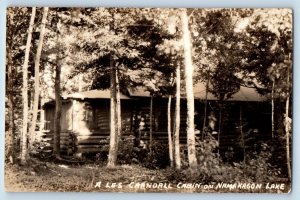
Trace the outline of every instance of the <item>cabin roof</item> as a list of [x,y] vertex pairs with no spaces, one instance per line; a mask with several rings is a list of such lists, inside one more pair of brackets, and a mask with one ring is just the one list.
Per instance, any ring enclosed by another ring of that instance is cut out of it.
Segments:
[[[267,100],[266,96],[261,95],[253,88],[246,87],[242,86],[240,86],[240,89],[237,93],[233,94],[231,98],[226,101],[251,101],[256,102],[265,101]],[[206,86],[202,83],[198,84],[197,84],[194,89],[194,97],[197,99],[205,99],[206,97]],[[208,100],[217,100],[217,99],[212,93],[208,92],[207,97]]]
[[[250,88],[241,86],[239,91],[236,93],[229,99],[226,101],[250,101],[257,102],[264,101],[266,100],[266,96],[260,95],[254,88]],[[108,89],[104,90],[93,90],[82,92],[77,92],[72,94],[64,95],[63,98],[64,99],[109,99],[110,97],[110,91],[111,90]],[[137,97],[150,97],[150,92],[145,89],[146,88],[140,87],[138,87],[133,90],[128,90],[129,96],[125,95],[121,93],[120,95],[120,99],[131,99]],[[203,83],[199,83],[194,86],[194,98],[203,100],[206,99],[206,91],[205,84]],[[217,99],[213,94],[209,92],[207,95],[207,100],[217,100]],[[182,92],[182,99],[186,96],[184,92]]]
[[[72,94],[64,95],[63,98],[66,99],[72,98],[75,99],[108,99],[110,98],[110,90],[108,89],[106,90],[93,90],[81,92],[77,92]],[[131,99],[131,98],[124,94],[120,93],[120,99]]]
[[[256,102],[265,101],[266,97],[264,96],[259,94],[254,88],[250,88],[242,86],[241,86],[239,91],[236,93],[229,99],[226,101],[251,101]],[[194,86],[194,98],[203,100],[206,99],[206,87],[204,83],[199,83]],[[150,92],[141,87],[138,87],[133,90],[129,90],[129,95],[133,97],[150,97]],[[217,100],[217,98],[213,94],[209,92],[207,95],[207,100]],[[185,92],[182,91],[182,98],[186,98]]]
[[150,97],[151,93],[150,92],[145,89],[147,88],[141,87],[137,87],[133,89],[128,89],[129,95],[133,97]]

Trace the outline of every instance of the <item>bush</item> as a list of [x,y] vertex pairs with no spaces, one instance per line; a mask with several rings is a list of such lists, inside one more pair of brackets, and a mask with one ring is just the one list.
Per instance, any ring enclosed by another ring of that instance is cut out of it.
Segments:
[[135,156],[136,157],[134,149],[134,142],[133,138],[129,137],[125,137],[125,138],[120,140],[119,142],[118,151],[118,156],[117,161],[118,159],[119,164],[131,164],[134,160]]
[[253,153],[250,159],[250,155],[249,158],[248,156],[246,162],[236,163],[234,163],[234,167],[238,173],[235,173],[236,177],[234,178],[238,181],[240,180],[239,179],[256,182],[269,181],[275,180],[280,176],[281,172],[281,170],[272,165],[270,161],[271,161],[272,155],[269,145],[265,143],[261,143],[261,151],[258,153]]
[[193,181],[197,181],[208,182],[213,181],[213,177],[214,175],[219,173],[221,169],[220,167],[221,163],[221,160],[217,152],[218,145],[218,141],[209,133],[207,133],[204,139],[201,141],[198,139],[196,142],[196,152],[198,164],[196,168],[188,168],[188,162],[187,157],[183,151],[181,156],[182,160],[182,169],[183,167],[182,173],[180,173],[176,172],[175,178],[178,180],[182,181],[186,180]]
[[160,169],[168,167],[170,162],[169,158],[169,154],[168,145],[166,144],[161,143],[157,141],[153,141],[152,147],[152,151],[148,150],[147,155],[143,161],[142,159],[142,162],[143,166],[152,169]]
[[117,159],[119,164],[136,164],[145,162],[145,158],[146,159],[149,152],[149,150],[141,147],[135,146],[134,139],[132,136],[129,136],[124,138],[119,141],[118,152],[118,157]]
[[109,150],[109,137],[107,138],[99,141],[101,142],[98,143],[102,144],[102,145],[99,152],[96,154],[96,158],[95,158],[97,162],[101,162],[99,163],[106,162],[107,160],[107,158]]
[[281,170],[271,165],[270,160],[272,156],[269,146],[265,143],[262,143],[261,151],[258,153],[252,153],[251,156],[247,156],[246,162],[240,162],[231,164],[222,162],[220,165],[220,169],[217,173],[213,175],[213,180],[216,181],[224,181],[224,180],[232,182],[262,182],[273,181],[277,179],[281,174]]
[[281,175],[281,170],[272,165],[271,162],[272,155],[270,147],[265,143],[261,144],[260,152],[253,152],[247,156],[246,162],[237,162],[229,163],[223,162],[217,152],[218,143],[212,135],[208,134],[202,141],[197,141],[197,147],[196,145],[198,163],[197,167],[193,168],[187,168],[187,163],[186,156],[184,157],[183,162],[184,166],[182,170],[169,170],[170,174],[168,175],[168,179],[174,181],[194,181],[206,183],[222,182],[226,181],[227,183],[242,182],[260,182],[275,181]]
[[147,168],[154,169],[160,169],[169,166],[169,158],[168,145],[164,144],[161,143],[157,141],[153,141],[151,153],[149,148],[137,147],[134,145],[134,141],[133,138],[129,137],[123,139],[119,141],[118,156],[118,163],[121,164],[140,164],[145,167]]

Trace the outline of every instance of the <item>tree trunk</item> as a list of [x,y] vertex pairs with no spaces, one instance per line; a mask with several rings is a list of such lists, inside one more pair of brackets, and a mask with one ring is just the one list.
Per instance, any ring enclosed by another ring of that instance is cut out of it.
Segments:
[[[291,125],[291,121],[289,117],[289,106],[290,96],[290,92],[288,92],[286,101],[285,114],[285,123],[286,141],[286,149],[287,165],[288,177],[290,181],[291,179],[292,174],[291,169],[291,164],[290,147],[290,137]],[[287,75],[287,84],[289,88],[290,82],[290,78],[289,67],[286,69],[288,70]]]
[[271,105],[272,103],[271,108],[272,106],[271,110],[272,108],[271,113],[271,129],[272,139],[274,139],[274,129],[275,131],[274,124],[275,124],[274,121],[274,104],[275,106],[274,100],[274,96],[275,82],[275,78],[272,83],[272,88],[271,101]]
[[[14,103],[13,105],[14,99],[14,89],[13,80],[14,82],[13,70],[14,62],[12,58],[13,56],[12,49],[14,44],[13,42],[13,38],[11,37],[6,39],[7,43],[6,50],[7,54],[6,55],[7,62],[6,67],[7,72],[6,77],[6,85],[7,105],[7,109],[6,107],[7,112],[8,128],[5,137],[5,142],[7,149],[5,149],[5,158],[11,160],[8,162],[14,163],[15,158],[16,154],[15,147],[15,143],[14,122]],[[11,33],[12,36],[16,33],[13,31],[15,27],[12,22],[13,22],[13,17],[12,17],[8,15],[6,20],[10,23],[7,27],[7,33]]]
[[40,123],[39,130],[40,132],[44,130],[45,128],[45,112],[43,108],[42,110],[43,104],[44,106],[45,101],[42,95],[41,94],[40,107],[41,111],[40,112]]
[[36,10],[35,6],[34,8],[33,6],[31,16],[30,23],[26,45],[25,55],[23,69],[23,86],[22,91],[23,109],[23,113],[22,130],[22,134],[21,153],[21,163],[24,164],[26,163],[27,151],[27,141],[28,137],[27,133],[28,125],[28,66],[30,49],[32,36],[32,32],[35,18]]
[[120,88],[118,74],[118,70],[116,70],[116,103],[117,101],[116,105],[117,125],[117,145],[116,145],[118,149],[119,140],[121,139],[122,130],[122,126],[121,111],[121,107],[120,92]]
[[13,61],[11,55],[11,53],[8,53],[7,75],[7,86],[6,91],[8,100],[7,102],[8,110],[7,108],[8,116],[8,128],[5,142],[7,142],[7,145],[8,149],[6,149],[6,154],[8,159],[9,158],[12,163],[14,162],[15,158],[15,147],[14,136],[15,138],[14,129],[14,103],[13,105],[14,100],[14,96],[13,91],[14,91],[13,80],[13,71],[12,73]]
[[242,115],[242,107],[240,104],[240,117],[239,115],[240,121],[240,126],[241,140],[243,151],[243,163],[245,167],[246,161],[246,149],[245,138],[243,130],[243,126]]
[[220,108],[219,113],[219,121],[218,136],[218,158],[220,154],[220,137],[222,129],[222,108],[223,104],[221,101],[219,106],[220,106],[219,110]]
[[174,166],[173,151],[173,145],[171,125],[171,105],[172,97],[173,96],[169,95],[168,100],[167,112],[168,128],[168,140],[169,152],[170,166],[172,167]]
[[107,167],[115,167],[117,163],[117,128],[116,103],[117,105],[116,98],[116,69],[114,65],[112,56],[111,54],[110,61],[110,75],[111,83],[110,90],[111,95],[110,102],[110,143],[108,159]]
[[286,109],[285,124],[286,140],[286,150],[287,164],[287,168],[289,180],[291,180],[291,165],[290,148],[290,129],[291,123],[289,119],[289,101],[290,97],[288,96],[286,100]]
[[175,149],[174,153],[175,163],[176,169],[181,169],[181,165],[180,150],[180,140],[179,136],[180,132],[180,93],[181,95],[180,88],[180,83],[181,79],[180,70],[180,66],[178,63],[176,70],[176,96],[175,115],[175,124],[174,143],[174,149]]
[[[60,159],[60,140],[61,126],[60,121],[61,123],[61,111],[62,107],[61,92],[61,78],[60,80],[61,72],[61,58],[58,58],[57,63],[55,69],[55,107],[54,126],[54,132],[53,155],[58,159]],[[60,56],[58,55],[57,55],[58,57]]]
[[38,110],[39,96],[40,92],[39,91],[40,87],[39,76],[39,71],[40,59],[42,50],[43,42],[45,31],[45,27],[47,19],[48,9],[48,7],[45,7],[42,19],[41,29],[40,33],[40,37],[37,50],[35,61],[35,75],[34,80],[35,86],[34,91],[34,95],[32,115],[32,121],[29,133],[30,137],[30,148],[32,148],[33,144],[35,141],[36,132],[35,134],[36,125]]
[[188,158],[189,166],[193,168],[197,166],[197,162],[195,144],[195,139],[194,118],[194,101],[193,80],[193,70],[194,72],[192,60],[191,47],[192,47],[190,34],[188,25],[188,21],[187,10],[183,9],[181,13],[182,26],[183,38],[184,56],[185,74],[186,93],[187,95],[187,138],[188,154]]
[[210,73],[209,75],[210,70],[208,73],[208,78],[205,90],[206,94],[205,92],[205,100],[204,115],[203,124],[201,137],[203,141],[204,137],[204,131],[206,126],[207,112],[207,104],[208,94],[208,90],[210,79]]
[[153,94],[151,94],[150,103],[150,128],[149,132],[150,130],[149,137],[150,135],[149,142],[149,147],[151,153],[152,151],[153,135],[153,116],[152,118],[153,112]]

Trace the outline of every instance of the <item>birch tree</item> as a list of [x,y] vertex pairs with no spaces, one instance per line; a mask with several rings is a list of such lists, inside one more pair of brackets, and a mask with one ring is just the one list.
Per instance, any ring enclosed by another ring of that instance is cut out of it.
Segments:
[[180,65],[178,64],[176,68],[176,96],[175,115],[175,123],[174,142],[174,146],[175,152],[174,150],[175,165],[177,169],[181,169],[181,165],[180,148],[180,108],[180,102],[181,94],[180,90],[181,80]]
[[6,39],[7,43],[6,48],[6,71],[6,91],[7,101],[6,108],[7,112],[6,121],[6,126],[5,147],[6,159],[9,159],[10,162],[14,163],[15,159],[17,156],[17,149],[20,147],[16,145],[16,140],[21,134],[22,128],[14,122],[20,119],[18,118],[22,113],[22,103],[18,103],[23,100],[19,97],[19,92],[22,88],[22,69],[20,69],[24,63],[23,55],[24,51],[23,45],[25,47],[24,43],[26,43],[26,31],[28,34],[28,26],[30,19],[30,11],[29,14],[27,8],[17,8],[13,7],[7,9]]
[[23,71],[23,87],[22,91],[23,109],[22,131],[21,155],[21,164],[25,164],[27,160],[27,156],[28,152],[27,153],[28,147],[27,148],[28,136],[28,70],[29,56],[31,44],[33,27],[36,13],[36,9],[34,6],[32,9],[30,23],[28,30],[27,43],[26,41],[26,45],[25,56],[22,73]]
[[43,14],[40,31],[40,36],[36,54],[34,66],[35,66],[34,86],[34,93],[33,108],[32,113],[33,113],[31,126],[30,129],[29,133],[30,137],[30,149],[35,141],[35,133],[36,125],[38,110],[40,90],[40,61],[42,50],[45,32],[45,27],[47,22],[48,8],[49,7],[45,7],[43,10]]
[[170,94],[168,97],[167,114],[168,128],[167,126],[168,136],[168,140],[169,152],[170,166],[173,167],[174,165],[173,147],[172,131],[171,126],[171,107],[172,97]]
[[181,13],[182,33],[184,53],[184,63],[186,92],[187,98],[187,140],[188,154],[188,158],[189,166],[192,168],[196,167],[197,165],[196,150],[195,145],[196,143],[195,138],[194,115],[194,102],[193,79],[193,73],[194,69],[192,59],[192,55],[191,51],[192,45],[189,28],[189,22],[186,9],[182,9]]

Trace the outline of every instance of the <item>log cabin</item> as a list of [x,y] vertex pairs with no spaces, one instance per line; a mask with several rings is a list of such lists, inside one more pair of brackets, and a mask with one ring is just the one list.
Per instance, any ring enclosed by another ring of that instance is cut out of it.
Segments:
[[[271,105],[265,96],[261,96],[252,88],[240,87],[240,90],[224,103],[221,110],[217,99],[212,93],[206,93],[205,85],[199,85],[194,89],[195,105],[195,119],[196,137],[200,140],[207,129],[213,133],[219,142],[220,154],[226,157],[226,153],[240,148],[241,139],[248,139],[254,143],[258,140],[266,140],[270,138],[271,132]],[[105,145],[109,142],[110,128],[110,90],[89,90],[91,91],[78,92],[64,96],[62,98],[61,137],[61,151],[69,154],[94,153],[102,151]],[[149,141],[150,131],[150,108],[151,100],[153,105],[152,120],[152,132],[153,140],[161,141],[167,144],[168,137],[167,130],[167,110],[168,98],[159,96],[153,96],[141,88],[120,95],[121,103],[122,135],[122,140],[131,140],[136,146],[145,145]],[[43,108],[45,112],[45,133],[42,138],[51,142],[53,137],[55,101],[51,101],[44,104]],[[180,141],[182,145],[186,144],[186,118],[187,114],[186,99],[182,96],[181,105]],[[174,125],[175,100],[173,98],[171,106],[171,124]]]

